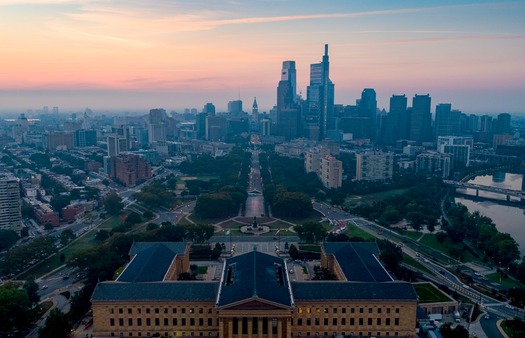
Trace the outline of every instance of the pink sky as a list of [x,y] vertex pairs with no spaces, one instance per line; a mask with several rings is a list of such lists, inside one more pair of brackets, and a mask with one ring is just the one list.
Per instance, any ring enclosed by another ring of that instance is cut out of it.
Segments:
[[393,94],[431,93],[433,104],[450,101],[455,108],[471,113],[525,112],[525,2],[443,1],[376,1],[323,1],[322,6],[298,1],[248,1],[241,3],[230,1],[149,1],[127,0],[118,2],[103,0],[5,0],[0,2],[0,112],[15,109],[39,109],[45,105],[73,111],[89,107],[96,109],[123,109],[141,111],[155,106],[177,111],[187,107],[201,108],[209,100],[221,110],[240,94],[246,110],[256,95],[262,111],[274,105],[282,60],[296,60],[298,88],[305,94],[309,79],[309,64],[321,61],[324,43],[330,44],[331,78],[336,86],[336,103],[353,104],[364,87],[376,88],[380,107],[388,108],[388,99]]

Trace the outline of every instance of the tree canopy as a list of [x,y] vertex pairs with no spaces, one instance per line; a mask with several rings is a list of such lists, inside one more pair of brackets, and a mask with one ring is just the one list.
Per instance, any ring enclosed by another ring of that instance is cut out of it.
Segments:
[[108,214],[112,215],[117,214],[124,208],[124,204],[122,203],[122,199],[116,192],[109,194],[104,198],[102,202],[105,209]]
[[308,222],[301,225],[297,225],[293,228],[301,240],[307,243],[317,243],[323,241],[327,236],[327,231],[321,223],[315,222]]

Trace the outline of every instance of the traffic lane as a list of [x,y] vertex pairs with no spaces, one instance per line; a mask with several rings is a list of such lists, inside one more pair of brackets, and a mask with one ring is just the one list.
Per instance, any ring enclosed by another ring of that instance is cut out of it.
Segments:
[[500,332],[497,326],[497,320],[502,319],[494,314],[490,314],[490,318],[488,319],[485,318],[485,315],[481,317],[480,321],[479,321],[481,326],[487,337],[494,338],[502,338],[504,337]]
[[47,297],[52,294],[57,290],[65,288],[71,285],[74,281],[78,279],[76,276],[79,273],[76,268],[67,268],[56,273],[44,278],[38,280],[37,283],[39,286],[39,295],[43,298]]

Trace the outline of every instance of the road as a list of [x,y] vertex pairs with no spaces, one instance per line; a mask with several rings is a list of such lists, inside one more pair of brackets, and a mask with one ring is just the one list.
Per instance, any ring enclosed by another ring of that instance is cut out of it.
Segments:
[[263,190],[263,186],[262,179],[260,175],[259,152],[253,150],[251,160],[251,169],[249,175],[249,179],[248,196],[245,205],[245,212],[244,216],[249,217],[261,217],[265,215],[264,206],[264,198],[262,194]]

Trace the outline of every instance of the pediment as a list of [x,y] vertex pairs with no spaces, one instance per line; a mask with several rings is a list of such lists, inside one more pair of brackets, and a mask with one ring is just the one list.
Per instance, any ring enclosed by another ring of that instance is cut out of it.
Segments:
[[231,304],[222,308],[224,310],[265,310],[263,311],[272,310],[289,310],[290,308],[286,306],[280,305],[282,304],[277,304],[259,299],[255,299],[251,298],[253,299],[248,299],[243,301]]

